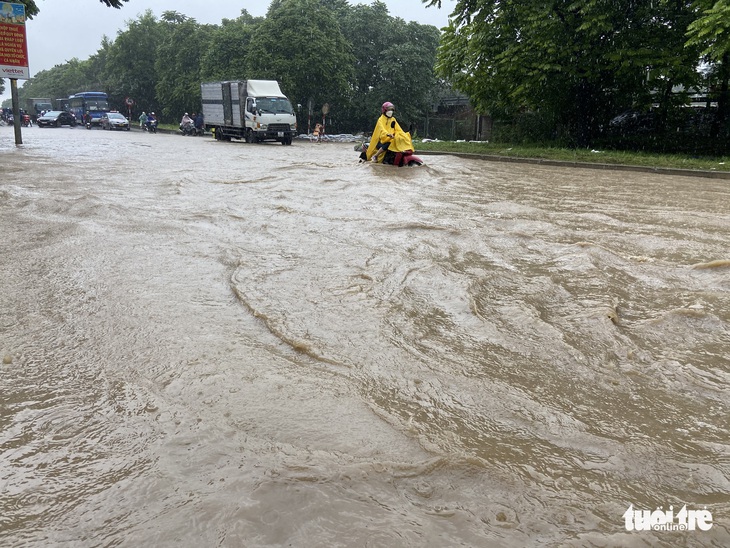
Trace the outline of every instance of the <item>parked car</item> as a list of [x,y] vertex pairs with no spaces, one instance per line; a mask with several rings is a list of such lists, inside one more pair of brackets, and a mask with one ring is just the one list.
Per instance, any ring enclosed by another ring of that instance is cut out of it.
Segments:
[[45,114],[37,118],[37,124],[39,128],[46,127],[59,127],[63,125],[69,126],[73,128],[76,124],[76,118],[68,112],[62,111],[50,111]]
[[101,118],[101,128],[110,130],[117,129],[121,129],[130,130],[130,126],[129,122],[126,117],[121,114],[117,112],[110,112],[108,113],[104,113]]

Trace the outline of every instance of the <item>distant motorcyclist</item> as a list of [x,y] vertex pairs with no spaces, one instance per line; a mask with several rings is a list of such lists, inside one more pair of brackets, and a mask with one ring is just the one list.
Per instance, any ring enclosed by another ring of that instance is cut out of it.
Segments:
[[145,123],[145,125],[148,131],[156,132],[157,123],[158,123],[156,116],[154,112],[151,112],[151,113],[147,115],[147,119]]
[[378,119],[367,150],[365,159],[377,162],[381,161],[382,157],[389,148],[396,136],[397,132],[403,132],[398,123],[395,117],[395,107],[392,102],[386,101],[381,108],[381,115]]
[[194,125],[197,133],[201,135],[204,133],[204,119],[202,113],[198,113],[194,118]]
[[148,118],[147,114],[143,111],[141,115],[139,117],[140,128],[143,130],[147,122]]
[[179,127],[181,131],[183,136],[194,135],[195,133],[194,122],[187,112],[186,112],[182,118]]

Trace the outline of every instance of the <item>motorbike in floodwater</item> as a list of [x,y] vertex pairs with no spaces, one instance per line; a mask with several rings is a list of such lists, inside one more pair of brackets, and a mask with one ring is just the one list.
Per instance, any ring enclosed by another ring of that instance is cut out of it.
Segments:
[[144,130],[151,133],[156,133],[157,129],[158,122],[155,118],[153,121],[148,119],[144,126]]
[[[399,167],[408,166],[420,166],[424,163],[422,159],[414,154],[414,149],[411,137],[410,129],[408,132],[401,131],[397,132],[391,144],[384,154],[383,153],[376,163],[391,165]],[[360,162],[367,162],[368,143],[364,142],[355,146],[355,150],[360,152]]]
[[[414,154],[413,150],[398,151],[398,152],[387,150],[381,160],[372,163],[378,163],[400,167],[407,166],[420,166],[424,163],[422,159]],[[355,150],[361,152],[360,157],[360,163],[368,161],[366,157],[367,143],[362,143],[355,146]]]
[[[377,163],[400,167],[407,166],[419,166],[423,164],[423,160],[414,154],[414,148],[411,135],[412,127],[409,127],[408,131],[403,131],[394,120],[391,125],[393,136],[386,151],[377,158]],[[370,144],[364,142],[356,146],[355,150],[360,152],[360,162],[365,162],[374,158],[372,154],[376,143],[371,142]],[[369,150],[371,154],[370,159],[368,155]]]
[[28,114],[23,114],[21,118],[21,125],[24,127],[32,127],[32,123],[31,118]]
[[189,123],[181,123],[179,127],[181,132],[183,136],[195,136],[196,134],[196,129],[193,123],[191,122],[187,122]]

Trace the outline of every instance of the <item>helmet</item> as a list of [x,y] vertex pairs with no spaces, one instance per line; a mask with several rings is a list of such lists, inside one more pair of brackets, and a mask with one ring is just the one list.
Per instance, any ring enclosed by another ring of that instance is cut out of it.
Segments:
[[395,106],[390,102],[385,101],[387,102],[383,103],[381,110],[382,113],[384,113],[388,110],[395,110]]

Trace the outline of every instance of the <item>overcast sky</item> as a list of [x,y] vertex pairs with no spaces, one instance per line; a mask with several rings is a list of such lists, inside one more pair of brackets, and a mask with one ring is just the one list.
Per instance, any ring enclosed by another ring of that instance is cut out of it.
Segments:
[[[242,9],[246,9],[252,16],[265,16],[271,0],[130,0],[120,9],[109,8],[97,0],[36,0],[40,12],[34,19],[26,22],[29,64],[31,76],[74,58],[85,60],[98,51],[103,35],[115,40],[118,30],[126,29],[126,21],[135,19],[149,8],[158,19],[164,11],[176,11],[194,19],[200,23],[219,24],[223,18],[233,19],[239,16]],[[391,16],[439,27],[446,26],[449,14],[453,11],[456,0],[442,0],[442,8],[428,8],[419,0],[382,0],[387,6]],[[5,79],[5,92],[0,98],[0,102],[10,97],[10,81]],[[350,5],[371,4],[373,0],[349,0]],[[23,80],[18,80],[18,85],[22,86]]]

